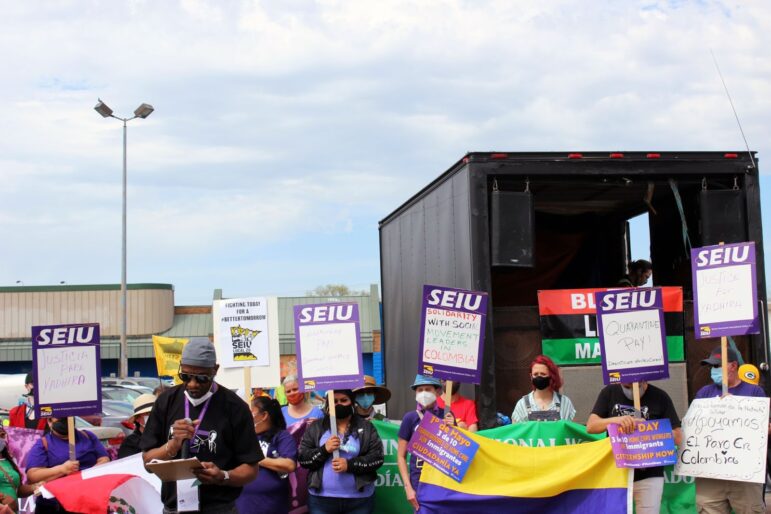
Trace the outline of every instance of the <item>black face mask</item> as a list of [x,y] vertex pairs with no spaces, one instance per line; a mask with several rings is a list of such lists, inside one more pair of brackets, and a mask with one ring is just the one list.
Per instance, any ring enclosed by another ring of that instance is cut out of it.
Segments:
[[51,429],[60,435],[66,436],[69,434],[68,427],[67,419],[60,419],[53,423]]
[[551,381],[550,377],[537,376],[531,379],[532,384],[537,388],[535,389],[541,390],[545,389],[549,386]]
[[353,405],[335,405],[335,414],[337,419],[345,419],[349,417],[353,414]]

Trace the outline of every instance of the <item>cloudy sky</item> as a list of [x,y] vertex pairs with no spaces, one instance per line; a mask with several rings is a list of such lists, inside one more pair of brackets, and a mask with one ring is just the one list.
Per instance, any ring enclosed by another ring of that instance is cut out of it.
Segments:
[[216,287],[229,296],[264,294],[298,295],[323,283],[345,283],[360,290],[379,280],[377,222],[468,151],[639,150],[723,150],[745,148],[709,52],[717,56],[752,148],[760,152],[761,170],[771,142],[771,4],[767,0],[719,1],[571,1],[359,0],[205,1],[60,1],[52,2],[3,2],[0,6],[0,62],[4,71],[0,90],[0,284],[115,283],[120,279],[121,131],[119,121],[103,119],[92,109],[99,96],[120,115],[128,115],[143,101],[157,108],[150,118],[129,123],[129,281],[174,283],[178,304],[208,304]]

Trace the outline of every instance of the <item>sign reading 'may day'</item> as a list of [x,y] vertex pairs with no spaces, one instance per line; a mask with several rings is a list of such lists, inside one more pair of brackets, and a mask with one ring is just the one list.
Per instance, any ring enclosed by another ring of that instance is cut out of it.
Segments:
[[32,326],[32,346],[35,410],[37,417],[62,417],[94,414],[101,412],[101,400],[100,335],[99,324],[86,324],[39,326]]
[[465,383],[479,384],[481,380],[481,366],[488,298],[487,293],[439,286],[423,285],[420,354],[418,372],[422,374]]
[[691,250],[692,273],[694,297],[694,326],[696,338],[705,338],[759,333],[759,323],[757,293],[755,246],[754,242],[741,243],[695,248]]
[[294,315],[299,386],[301,391],[308,391],[334,389],[352,389],[363,386],[363,376],[358,303],[328,303],[326,304],[302,305],[294,305]]
[[605,384],[638,382],[644,380],[656,380],[669,378],[668,361],[664,324],[662,292],[661,288],[639,288],[614,290],[596,294],[599,337],[602,349],[602,358],[603,378]]

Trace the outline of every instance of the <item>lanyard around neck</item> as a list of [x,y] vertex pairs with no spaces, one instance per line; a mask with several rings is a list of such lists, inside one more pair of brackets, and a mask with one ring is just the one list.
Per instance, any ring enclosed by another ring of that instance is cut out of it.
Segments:
[[[192,441],[195,441],[199,430],[202,424],[207,411],[211,400],[213,396],[216,391],[216,382],[212,386],[212,394],[205,402],[198,418],[199,423],[195,427],[192,439]],[[190,419],[190,405],[191,403],[185,395],[185,418]],[[194,451],[192,446],[190,450],[193,454],[197,452],[197,450]]]

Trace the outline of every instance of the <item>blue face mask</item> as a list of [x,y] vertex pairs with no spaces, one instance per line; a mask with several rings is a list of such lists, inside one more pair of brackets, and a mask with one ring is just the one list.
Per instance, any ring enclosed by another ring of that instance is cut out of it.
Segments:
[[710,372],[710,375],[712,379],[715,384],[722,384],[722,368],[720,367],[713,367]]
[[355,396],[355,402],[363,409],[369,409],[373,404],[375,399],[375,395],[371,393],[367,393],[361,394]]

